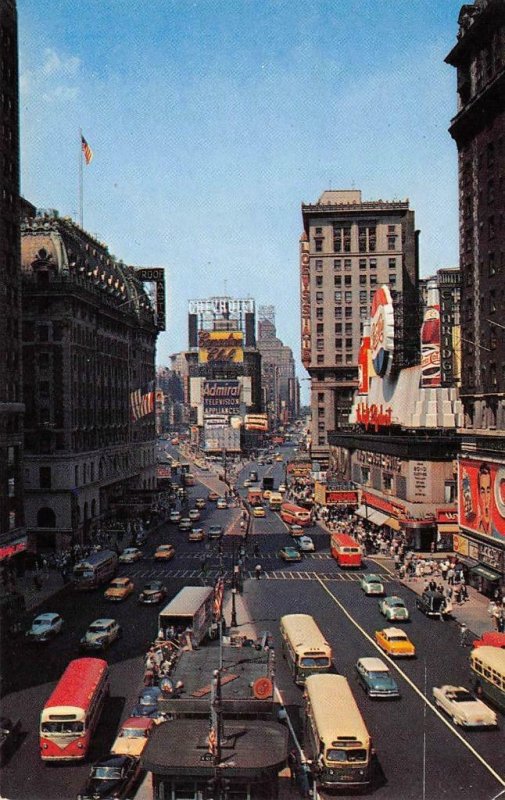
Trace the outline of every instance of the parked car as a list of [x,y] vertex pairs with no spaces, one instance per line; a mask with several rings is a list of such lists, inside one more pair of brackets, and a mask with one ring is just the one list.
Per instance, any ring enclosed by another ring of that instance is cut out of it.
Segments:
[[180,511],[172,511],[170,512],[169,521],[171,523],[177,524],[179,523],[181,519],[181,515]]
[[374,698],[398,698],[400,695],[399,689],[388,668],[380,658],[372,657],[359,658],[355,666],[358,680],[369,697]]
[[118,755],[127,755],[139,758],[146,746],[155,724],[154,720],[148,717],[140,717],[130,717],[123,722],[111,749],[111,754]]
[[402,598],[395,596],[388,596],[379,601],[379,608],[381,613],[390,621],[410,621],[409,613]]
[[252,516],[258,518],[262,518],[266,517],[266,513],[264,507],[262,506],[254,506],[252,509]]
[[188,517],[192,522],[199,521],[201,517],[200,511],[196,508],[194,509],[190,509],[188,513]]
[[205,537],[205,533],[203,527],[195,527],[191,529],[188,535],[188,542],[194,542],[203,541]]
[[200,510],[202,510],[206,508],[206,502],[205,498],[201,497],[197,498],[196,497],[195,504],[196,508]]
[[35,617],[30,627],[26,632],[26,636],[30,641],[39,642],[45,642],[55,637],[62,630],[63,624],[63,619],[59,614],[51,612],[46,612]]
[[133,593],[135,588],[134,583],[129,577],[119,577],[112,580],[109,585],[104,594],[104,599],[111,601],[121,601],[127,598],[131,594]]
[[289,562],[297,562],[302,560],[302,555],[300,551],[294,547],[290,546],[287,546],[279,550],[278,556],[284,561]]
[[313,540],[310,536],[306,535],[300,535],[296,540],[296,547],[302,552],[314,552],[316,548]]
[[375,632],[375,639],[380,648],[386,653],[393,657],[415,657],[415,647],[404,631],[398,628],[390,627]]
[[208,494],[207,499],[212,502],[216,502],[219,498],[219,494],[218,493],[214,491],[210,491]]
[[123,550],[118,559],[120,563],[133,563],[143,558],[143,554],[141,550],[136,547],[128,547]]
[[192,520],[188,517],[183,517],[180,521],[178,527],[180,531],[188,531],[191,529],[192,525]]
[[116,619],[104,618],[100,618],[90,624],[85,634],[80,641],[80,647],[84,650],[103,650],[119,638],[122,634],[122,630]]
[[473,647],[476,648],[483,646],[491,646],[500,648],[505,650],[505,633],[501,633],[496,631],[489,631],[483,633],[480,639],[473,641]]
[[161,602],[167,595],[167,588],[159,581],[150,581],[144,585],[143,589],[139,595],[139,602],[146,604],[155,604]]
[[227,509],[228,506],[227,499],[223,497],[219,497],[216,502],[216,508],[222,510]]
[[452,719],[455,724],[465,727],[496,727],[498,723],[496,713],[463,686],[444,685],[440,687],[433,687],[433,696],[435,704],[444,710]]
[[445,596],[441,593],[437,591],[425,590],[422,595],[416,598],[416,607],[427,616],[440,619],[442,617],[447,613],[447,602]]
[[140,772],[140,762],[138,758],[128,755],[110,755],[93,764],[86,784],[77,796],[77,800],[113,800],[111,799],[122,800],[130,795],[130,791]]
[[4,765],[14,752],[20,740],[21,736],[22,728],[20,719],[14,719],[3,716],[0,719],[0,765]]
[[208,539],[221,539],[224,534],[224,529],[222,525],[211,525],[208,529]]
[[375,574],[365,574],[362,578],[360,582],[360,586],[361,588],[367,596],[374,595],[380,595],[384,594],[384,586],[382,580],[380,576]]
[[305,535],[305,529],[304,527],[297,524],[292,524],[290,525],[289,526],[289,531],[290,535],[294,538],[298,538],[304,535]]
[[158,707],[158,700],[162,692],[161,688],[157,686],[145,687],[139,696],[136,704],[133,708],[131,714],[132,717],[148,717],[155,718],[160,715],[160,711]]
[[175,547],[171,544],[161,544],[156,550],[154,554],[154,560],[168,560],[172,559],[175,555]]

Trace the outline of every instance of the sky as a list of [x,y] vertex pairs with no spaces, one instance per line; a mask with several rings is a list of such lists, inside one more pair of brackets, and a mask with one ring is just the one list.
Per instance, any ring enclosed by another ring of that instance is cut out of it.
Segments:
[[[187,300],[226,294],[276,306],[277,335],[293,349],[300,379],[308,376],[300,365],[299,238],[302,231],[301,203],[314,203],[325,189],[361,188],[363,200],[409,199],[420,231],[420,276],[458,263],[457,174],[456,148],[447,130],[456,109],[456,73],[443,60],[456,41],[460,0],[165,0],[87,0],[86,4],[67,0],[18,0],[22,195],[39,208],[56,208],[61,215],[79,219],[80,128],[93,151],[93,161],[84,168],[84,227],[128,265],[165,267],[167,296],[167,330],[158,338],[157,363],[166,365],[170,354],[187,348]],[[302,381],[302,400],[308,400],[308,383]]]

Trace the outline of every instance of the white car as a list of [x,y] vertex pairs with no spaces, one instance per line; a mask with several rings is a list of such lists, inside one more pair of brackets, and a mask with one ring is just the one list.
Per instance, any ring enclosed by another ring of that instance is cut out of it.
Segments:
[[196,509],[190,509],[188,513],[188,516],[190,520],[195,521],[199,521],[201,516],[199,510],[195,508]]
[[281,483],[278,488],[278,492],[282,494],[286,492],[286,488],[285,484]]
[[122,633],[121,627],[115,619],[107,618],[100,618],[91,623],[86,632],[80,641],[80,648],[83,650],[102,650],[120,637]]
[[48,612],[39,615],[34,619],[30,628],[26,633],[26,637],[33,641],[47,641],[61,632],[63,625],[63,619],[59,614]]
[[119,557],[119,563],[132,563],[142,559],[143,555],[142,551],[137,548],[129,547],[130,548],[125,548]]
[[315,546],[313,541],[311,537],[307,535],[303,535],[297,538],[297,546],[300,551],[305,552],[315,552]]
[[179,523],[181,519],[181,512],[179,511],[172,511],[170,514],[169,518],[169,522],[172,523]]
[[496,713],[463,686],[444,685],[440,687],[433,687],[433,696],[435,704],[444,710],[452,719],[454,723],[463,727],[482,727],[487,726],[496,727],[498,723]]
[[220,496],[216,502],[216,508],[219,509],[224,510],[222,509],[227,509],[228,505],[226,498]]

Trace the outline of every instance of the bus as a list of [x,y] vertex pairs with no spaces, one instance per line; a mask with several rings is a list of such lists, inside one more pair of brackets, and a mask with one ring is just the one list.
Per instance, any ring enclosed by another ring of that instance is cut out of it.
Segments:
[[347,534],[335,532],[331,536],[331,543],[330,547],[332,556],[336,559],[339,567],[355,567],[360,568],[362,565],[362,552],[361,547],[357,541]]
[[332,658],[332,648],[318,627],[312,616],[305,614],[289,614],[282,617],[280,621],[280,631],[282,639],[282,649],[284,657],[286,658],[296,684],[303,685],[308,675],[319,674],[330,671],[333,667]]
[[107,662],[103,659],[84,657],[70,662],[43,708],[40,719],[40,756],[43,761],[82,761],[86,757],[90,744],[92,735],[98,723],[105,701],[109,694],[109,671]]
[[492,646],[482,646],[472,650],[470,657],[471,678],[474,690],[479,697],[486,698],[505,714],[505,650]]
[[110,580],[116,574],[118,563],[118,555],[114,551],[108,550],[103,550],[93,553],[76,563],[73,569],[73,584],[75,589],[80,590],[91,590]]
[[280,515],[281,519],[288,525],[295,524],[304,527],[311,525],[311,515],[310,511],[295,504],[286,502],[281,504]]
[[316,767],[315,772],[316,784],[322,787],[332,788],[347,787],[364,787],[371,783],[373,750],[371,738],[346,678],[335,674],[310,675],[305,682],[304,702],[306,739],[310,755]]
[[271,492],[268,501],[270,510],[275,511],[280,511],[282,504],[283,499],[281,494],[278,492]]

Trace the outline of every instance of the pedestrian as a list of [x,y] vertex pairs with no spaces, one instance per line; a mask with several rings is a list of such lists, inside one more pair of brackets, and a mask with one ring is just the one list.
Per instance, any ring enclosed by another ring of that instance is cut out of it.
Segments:
[[255,544],[253,550],[253,554],[256,558],[257,557],[260,555],[260,551],[259,544]]
[[460,589],[462,602],[464,602],[468,600],[469,599],[467,585],[466,587],[466,583],[462,583]]
[[454,585],[455,570],[451,565],[447,571],[447,580],[449,585],[452,586]]
[[441,565],[441,575],[443,580],[445,581],[447,577],[447,574],[449,567],[447,560],[444,560]]
[[288,755],[288,766],[290,774],[290,783],[294,785],[296,781],[297,765],[297,757],[296,750],[292,749]]
[[262,566],[259,564],[258,563],[255,567],[255,572],[256,578],[259,582],[261,576],[262,570]]

